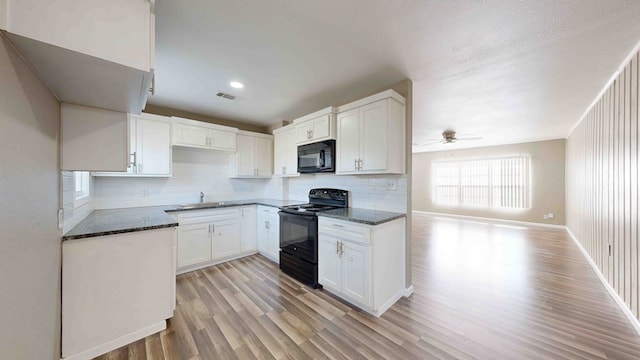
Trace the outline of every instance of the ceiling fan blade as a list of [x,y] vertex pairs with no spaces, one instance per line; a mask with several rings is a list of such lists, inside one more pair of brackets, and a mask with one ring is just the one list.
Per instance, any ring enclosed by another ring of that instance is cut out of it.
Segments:
[[459,137],[461,138],[456,138],[457,141],[466,140],[479,140],[484,138],[480,137]]
[[419,144],[417,143],[413,143],[414,146],[430,146],[439,143],[443,142],[443,140],[441,139],[437,140],[433,139],[433,140],[428,142]]

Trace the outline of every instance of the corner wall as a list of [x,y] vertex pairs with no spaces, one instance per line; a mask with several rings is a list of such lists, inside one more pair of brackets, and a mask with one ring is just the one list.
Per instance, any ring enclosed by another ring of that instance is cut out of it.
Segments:
[[[493,218],[558,225],[565,225],[565,139],[466,149],[420,153],[413,154],[413,209],[419,211],[435,212],[469,216]],[[437,205],[432,202],[432,175],[431,166],[434,161],[476,159],[505,156],[526,155],[530,156],[531,176],[531,207],[527,209],[513,209],[468,208]],[[543,219],[543,214],[551,212],[555,213],[553,219]]]
[[567,140],[566,159],[566,186],[567,226],[589,255],[607,281],[637,319],[640,311],[640,269],[639,265],[640,249],[638,245],[639,189],[638,177],[640,168],[638,155],[639,139],[638,113],[640,76],[639,71],[640,55],[636,52],[628,63],[572,132]]
[[57,222],[57,211],[60,205],[59,166],[59,145],[60,111],[59,102],[22,60],[1,33],[0,36],[0,205],[0,322],[0,359],[60,359],[61,235]]

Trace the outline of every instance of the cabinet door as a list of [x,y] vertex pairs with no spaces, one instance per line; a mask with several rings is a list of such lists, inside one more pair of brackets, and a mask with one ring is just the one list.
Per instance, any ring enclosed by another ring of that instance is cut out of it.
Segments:
[[12,33],[70,50],[145,71],[150,71],[152,37],[150,33],[152,26],[151,5],[149,1],[113,0],[106,1],[98,0],[61,0],[51,1],[31,0],[7,0],[8,12],[7,30]]
[[[360,132],[359,109],[357,108],[338,114],[337,123],[338,131],[336,165],[336,172],[357,172],[357,162],[360,158],[359,150],[360,146]],[[385,130],[379,129],[375,130],[382,132]]]
[[285,173],[288,175],[298,175],[298,170],[297,168],[298,164],[298,156],[296,140],[295,134],[296,135],[295,131],[289,131],[285,140],[285,159]]
[[201,127],[191,125],[181,124],[175,124],[174,129],[174,145],[194,146],[199,147],[208,147],[208,129]]
[[370,306],[369,285],[369,247],[362,245],[353,243],[346,241],[342,241],[342,291],[344,295],[355,301],[367,306]]
[[178,250],[177,267],[179,268],[211,260],[211,231],[210,223],[198,223],[196,224],[180,225],[178,228]]
[[273,142],[271,139],[263,138],[255,138],[256,147],[256,151],[254,154],[254,158],[255,166],[257,169],[257,176],[264,177],[268,177],[272,175],[273,171],[272,159],[273,153]]
[[279,215],[276,213],[270,215],[268,222],[268,234],[269,232],[268,241],[268,252],[276,262],[279,262],[280,241],[279,222]]
[[231,156],[235,156],[235,168],[236,170],[234,175],[239,176],[256,176],[255,156],[256,150],[256,138],[251,136],[241,135],[237,135],[237,146],[236,153]]
[[288,130],[277,133],[274,137],[274,165],[273,174],[278,175],[297,175],[297,160],[296,127],[291,126]]
[[339,256],[338,246],[340,239],[329,235],[321,234],[319,237],[318,270],[318,282],[328,289],[338,292],[342,292],[342,264],[341,259]]
[[209,146],[213,148],[222,150],[235,151],[237,148],[237,134],[228,131],[209,129],[208,134],[210,141]]
[[268,216],[263,215],[260,212],[257,216],[257,226],[256,226],[258,246],[258,251],[266,255],[269,251],[269,233],[268,235],[269,221]]
[[257,226],[256,210],[254,206],[249,206],[241,208],[242,223],[241,234],[241,252],[251,251],[255,251],[257,248],[257,234],[256,230]]
[[240,225],[240,221],[237,219],[220,220],[212,224],[212,230],[213,234],[212,239],[212,259],[219,259],[239,254],[241,246]]
[[171,175],[171,126],[169,122],[165,122],[136,118],[136,133],[135,138],[136,147],[137,173],[147,175]]
[[327,114],[315,119],[311,120],[311,136],[313,140],[317,140],[319,141],[326,138],[330,137],[330,114]]
[[301,124],[297,124],[296,127],[296,143],[303,143],[308,142],[311,138],[311,132],[313,128],[311,122],[308,121]]
[[388,105],[388,100],[383,100],[360,107],[360,118],[362,123],[360,143],[361,163],[361,171],[375,171],[387,169],[387,148],[388,144],[387,137]]
[[288,152],[287,142],[290,131],[285,131],[274,134],[274,141],[273,145],[274,149],[274,167],[273,171],[274,175],[286,175],[287,159],[287,150]]

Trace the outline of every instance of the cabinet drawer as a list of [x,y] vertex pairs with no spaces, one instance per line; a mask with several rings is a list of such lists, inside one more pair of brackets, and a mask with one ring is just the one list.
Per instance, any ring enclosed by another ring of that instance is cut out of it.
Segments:
[[319,221],[319,235],[325,234],[338,237],[342,239],[357,243],[369,245],[370,243],[370,227],[356,225],[348,222],[336,220],[329,220],[320,216]]

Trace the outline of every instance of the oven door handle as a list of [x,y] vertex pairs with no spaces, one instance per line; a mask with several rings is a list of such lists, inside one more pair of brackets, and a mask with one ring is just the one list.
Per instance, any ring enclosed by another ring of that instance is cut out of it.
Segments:
[[321,150],[319,156],[320,163],[320,167],[323,168],[325,167],[325,161],[326,157],[325,154],[325,150]]

